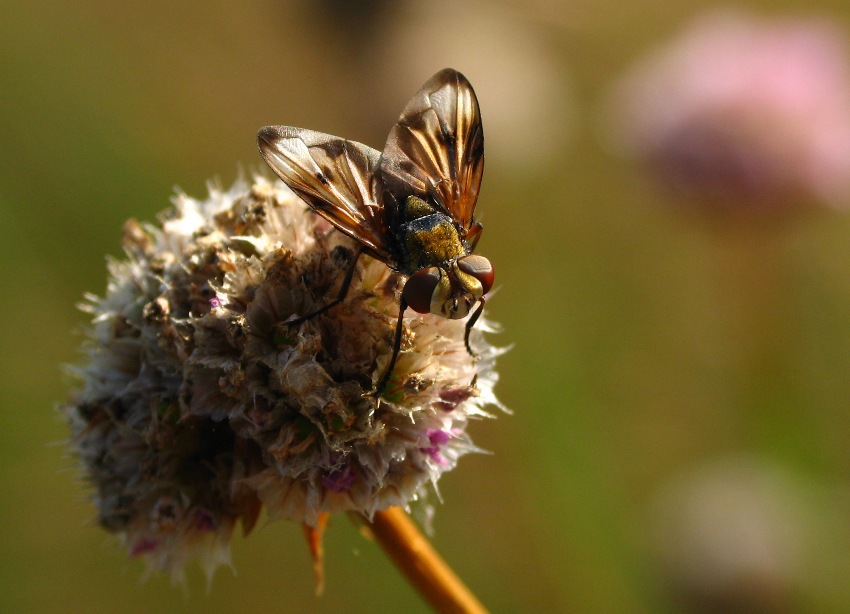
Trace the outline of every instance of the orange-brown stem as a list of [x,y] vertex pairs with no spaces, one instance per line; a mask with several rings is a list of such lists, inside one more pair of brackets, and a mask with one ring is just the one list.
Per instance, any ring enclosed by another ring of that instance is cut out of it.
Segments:
[[315,526],[304,524],[303,526],[310,550],[313,563],[315,590],[317,596],[321,595],[324,590],[325,581],[324,572],[324,556],[323,537],[330,515],[327,513],[321,513]]
[[486,613],[486,609],[448,566],[422,534],[403,509],[395,506],[375,514],[371,522],[366,521],[366,525],[384,550],[419,592],[438,612],[447,613],[482,614]]

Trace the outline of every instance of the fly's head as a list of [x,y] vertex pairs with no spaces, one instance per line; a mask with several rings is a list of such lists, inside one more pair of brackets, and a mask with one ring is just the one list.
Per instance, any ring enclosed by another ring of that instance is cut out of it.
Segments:
[[421,269],[410,276],[405,285],[402,295],[405,303],[418,313],[430,313],[451,319],[460,319],[466,316],[477,302],[491,289],[494,279],[494,269],[490,262],[482,256],[471,254],[450,261],[447,266],[433,266]]

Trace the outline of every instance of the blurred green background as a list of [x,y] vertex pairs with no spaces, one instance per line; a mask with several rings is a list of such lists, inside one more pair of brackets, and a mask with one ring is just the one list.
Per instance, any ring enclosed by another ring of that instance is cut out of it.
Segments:
[[[850,611],[850,216],[828,211],[773,222],[712,223],[672,201],[628,162],[608,155],[599,138],[600,107],[612,82],[639,56],[712,3],[660,0],[608,4],[544,0],[463,3],[412,1],[382,2],[116,3],[94,0],[72,3],[4,2],[0,14],[0,280],[7,294],[0,329],[0,480],[0,612],[252,612],[419,612],[427,609],[375,545],[363,539],[345,518],[334,518],[326,536],[327,591],[314,598],[310,562],[299,526],[272,522],[233,544],[236,575],[220,569],[208,591],[200,569],[191,568],[187,591],[144,573],[93,521],[94,511],[64,444],[66,425],[53,408],[72,387],[60,365],[75,361],[86,317],[75,309],[84,292],[105,292],[104,254],[119,255],[120,226],[127,217],[151,220],[168,205],[175,186],[202,198],[209,178],[227,184],[262,167],[254,136],[264,124],[290,124],[345,136],[379,148],[406,101],[431,74],[448,65],[463,71],[479,93],[487,141],[487,166],[478,211],[487,229],[478,249],[495,263],[500,291],[487,307],[505,329],[495,342],[515,347],[500,360],[498,395],[515,414],[470,426],[474,441],[495,454],[467,457],[442,481],[433,542],[493,612]],[[825,13],[850,32],[850,8],[837,1],[760,3],[765,14]],[[696,578],[733,578],[700,599],[681,578],[692,571]],[[735,556],[766,561],[737,567]]]

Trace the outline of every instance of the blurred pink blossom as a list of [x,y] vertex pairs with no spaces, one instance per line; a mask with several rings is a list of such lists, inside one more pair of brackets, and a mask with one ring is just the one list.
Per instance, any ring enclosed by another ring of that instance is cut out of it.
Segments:
[[616,87],[612,107],[618,142],[646,161],[663,180],[704,200],[731,208],[769,208],[806,200],[838,206],[850,205],[850,66],[845,38],[838,26],[825,19],[777,18],[765,19],[727,10],[697,18],[681,35],[641,60]]

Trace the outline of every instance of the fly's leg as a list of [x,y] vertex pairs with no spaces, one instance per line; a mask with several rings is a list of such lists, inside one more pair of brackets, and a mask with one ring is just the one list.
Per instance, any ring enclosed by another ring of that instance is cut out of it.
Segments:
[[401,339],[403,327],[403,316],[407,308],[407,302],[402,297],[399,307],[399,312],[394,339],[391,359],[384,374],[375,389],[369,394],[376,398],[380,397],[386,387],[394,369],[400,351]]
[[351,285],[358,260],[363,250],[358,247],[355,252],[352,261],[340,287],[337,297],[319,309],[307,315],[287,321],[286,324],[290,326],[298,325],[319,315],[329,310],[342,302],[345,298]]
[[485,302],[485,298],[480,298],[478,306],[466,323],[464,341],[467,350],[470,356],[474,358],[478,357],[477,353],[472,350],[469,341],[471,331],[477,321],[483,310]]

